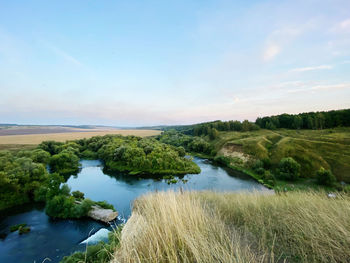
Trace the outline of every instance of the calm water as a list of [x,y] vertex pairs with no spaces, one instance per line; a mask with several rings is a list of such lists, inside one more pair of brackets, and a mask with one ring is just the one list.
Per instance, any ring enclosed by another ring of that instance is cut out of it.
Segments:
[[[205,159],[195,158],[194,160],[200,167],[202,172],[197,175],[185,175],[183,179],[189,180],[185,183],[180,180],[177,184],[168,184],[166,180],[144,179],[136,179],[132,177],[120,174],[108,175],[103,172],[103,167],[99,161],[83,160],[81,172],[76,176],[71,176],[67,182],[73,191],[78,190],[85,193],[85,197],[95,200],[105,200],[114,205],[121,217],[126,219],[130,216],[132,203],[135,198],[150,191],[158,191],[171,189],[198,190],[231,191],[268,191],[267,189],[250,178],[240,173],[213,165]],[[78,250],[83,250],[86,246],[80,243],[92,234],[103,228],[108,228],[108,226],[88,219],[78,220],[54,220],[47,217],[42,206],[27,206],[9,210],[10,216],[0,216],[0,263],[15,262],[41,262],[46,258],[50,258],[51,262],[58,262],[64,256]],[[31,228],[31,232],[20,236],[17,232],[10,233],[9,227],[20,223],[27,223]],[[119,219],[117,223],[124,221]]]

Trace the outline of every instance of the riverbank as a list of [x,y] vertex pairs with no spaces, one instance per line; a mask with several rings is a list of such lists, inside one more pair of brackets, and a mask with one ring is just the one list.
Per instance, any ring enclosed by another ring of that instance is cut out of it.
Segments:
[[211,156],[211,155],[204,154],[192,152],[191,155],[194,156],[201,158],[204,158],[223,166],[233,170],[236,171],[243,173],[248,176],[255,180],[269,189],[274,189],[274,187],[263,180],[260,179],[258,175],[254,173],[255,172],[246,168],[233,165],[232,164],[229,160],[221,158]]
[[[294,130],[282,129],[270,130],[262,129],[250,131],[217,131],[214,136],[205,135],[199,136],[193,136],[176,131],[167,131],[157,137],[162,142],[177,146],[182,146],[193,155],[214,160],[225,166],[245,173],[267,187],[275,189],[276,191],[311,190],[342,191],[350,191],[350,181],[349,177],[350,167],[350,128],[345,127],[320,130]],[[280,166],[283,158],[291,158],[300,165],[300,169],[292,180],[280,175]],[[320,184],[317,173],[324,168],[333,175],[336,182],[329,184]]]
[[[102,162],[97,160],[80,160],[81,169],[77,175],[69,177],[66,182],[72,193],[78,190],[85,194],[85,198],[93,200],[104,200],[113,205],[118,213],[117,225],[124,222],[131,214],[132,205],[135,199],[150,192],[173,191],[200,191],[209,190],[221,192],[232,191],[240,191],[251,192],[256,191],[271,192],[260,184],[241,173],[216,165],[208,160],[195,157],[193,161],[201,168],[201,174],[186,174],[182,180],[169,184],[168,179],[150,178],[141,178],[120,173],[107,174]],[[50,259],[52,263],[56,263],[62,260],[62,255],[69,255],[75,251],[84,251],[87,245],[80,245],[81,241],[103,228],[107,228],[106,225],[86,217],[79,219],[54,219],[47,216],[42,205],[39,210],[31,207],[29,203],[17,211],[14,211],[6,216],[2,213],[3,217],[0,221],[0,241],[0,261],[6,263],[14,262],[23,263],[30,261],[42,262],[46,257]],[[26,222],[31,228],[30,233],[20,236],[10,232],[10,226]],[[22,247],[19,254],[17,247]],[[93,244],[89,242],[89,247]],[[91,252],[96,251],[91,248]]]

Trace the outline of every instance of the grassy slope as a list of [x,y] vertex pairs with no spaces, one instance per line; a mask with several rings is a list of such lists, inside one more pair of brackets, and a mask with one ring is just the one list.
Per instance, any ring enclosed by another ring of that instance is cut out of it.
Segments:
[[332,171],[339,181],[350,182],[350,128],[338,128],[329,130],[284,130],[284,129],[273,131],[267,130],[263,130],[248,132],[220,132],[219,137],[211,142],[220,156],[220,149],[224,148],[231,145],[237,150],[259,159],[270,158],[272,164],[276,167],[281,158],[291,156],[301,164],[301,175],[304,177],[313,177],[316,171],[321,167],[332,170]]
[[349,262],[350,254],[350,197],[327,198],[325,193],[305,193],[296,192],[280,195],[238,194],[230,193],[222,194],[210,192],[188,193],[160,192],[147,195],[138,199],[135,204],[132,215],[126,224],[121,235],[120,245],[116,249],[113,262],[281,262],[285,259],[289,262]]

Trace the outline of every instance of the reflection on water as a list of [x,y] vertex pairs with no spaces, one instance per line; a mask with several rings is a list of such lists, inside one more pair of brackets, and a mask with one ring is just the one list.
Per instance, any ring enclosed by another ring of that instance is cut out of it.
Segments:
[[[144,179],[130,176],[119,173],[108,174],[104,173],[101,162],[96,160],[81,160],[82,168],[79,174],[68,179],[67,183],[73,191],[78,190],[85,193],[85,197],[98,201],[105,200],[114,205],[120,215],[125,218],[130,217],[132,201],[139,196],[151,191],[159,191],[171,189],[176,190],[181,188],[185,190],[243,191],[262,190],[267,192],[267,189],[242,173],[216,166],[207,160],[195,157],[194,161],[201,167],[201,173],[196,175],[186,175],[182,178],[188,182],[180,181],[175,184],[168,184],[166,180],[152,179]],[[34,205],[27,205],[5,212],[11,216],[0,217],[0,262],[4,263],[11,262],[41,262],[46,258],[50,258],[52,262],[58,262],[62,257],[75,251],[85,249],[85,245],[78,245],[90,235],[95,233],[102,228],[109,228],[105,225],[88,219],[74,220],[54,220],[45,215],[43,206]],[[20,236],[17,232],[10,233],[9,227],[20,223],[27,223],[31,228],[31,232]]]

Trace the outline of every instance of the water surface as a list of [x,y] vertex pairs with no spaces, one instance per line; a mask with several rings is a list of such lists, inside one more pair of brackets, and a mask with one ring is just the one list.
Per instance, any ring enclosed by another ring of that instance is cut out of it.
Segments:
[[[86,197],[96,201],[105,200],[114,205],[121,217],[127,219],[130,215],[133,200],[139,196],[151,191],[159,191],[171,189],[176,190],[181,188],[185,190],[243,191],[268,191],[266,188],[249,177],[239,172],[217,166],[205,159],[195,158],[194,161],[201,167],[201,173],[194,175],[186,175],[182,178],[188,182],[180,180],[175,184],[168,184],[167,180],[145,179],[124,175],[120,173],[108,174],[104,173],[102,163],[96,160],[81,160],[82,170],[77,176],[71,176],[66,183],[71,187],[72,191],[77,190],[84,192]],[[53,220],[46,215],[42,206],[34,205],[27,205],[7,211],[9,215],[0,217],[0,263],[25,262],[41,262],[46,258],[52,260],[46,262],[59,262],[63,256],[78,250],[83,250],[86,246],[80,243],[94,233],[103,228],[108,228],[108,226],[88,219],[74,220]],[[18,232],[10,233],[9,228],[13,225],[26,222],[31,228],[31,232],[20,236]],[[124,221],[119,219],[117,223]]]

